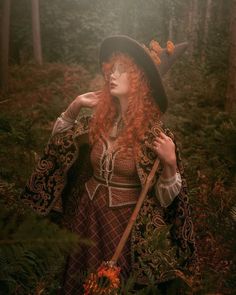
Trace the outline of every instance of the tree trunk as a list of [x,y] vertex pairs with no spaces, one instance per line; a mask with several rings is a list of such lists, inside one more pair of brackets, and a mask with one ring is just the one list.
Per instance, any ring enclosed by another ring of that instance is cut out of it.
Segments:
[[31,0],[32,6],[32,24],[33,40],[34,58],[36,62],[40,65],[42,65],[42,52],[41,45],[40,26],[39,5],[39,0]]
[[212,0],[207,0],[206,4],[205,17],[204,23],[203,36],[202,43],[201,58],[202,62],[205,62],[206,54],[207,40],[208,38],[209,26],[211,14]]
[[230,42],[229,63],[229,72],[227,89],[226,96],[226,102],[225,107],[226,111],[230,112],[230,113],[236,110],[236,58],[236,0],[233,0],[232,3],[231,15],[230,30]]
[[[222,21],[223,21],[225,17],[224,12],[225,12],[224,9],[224,5],[225,1],[223,0],[218,0],[217,4],[217,8],[216,21],[218,23],[219,27],[222,25]],[[228,7],[228,4],[227,5]]]
[[8,70],[9,50],[9,45],[10,25],[10,14],[11,0],[5,0],[3,4],[2,18],[1,25],[1,53],[0,74],[0,86],[3,91],[6,92],[8,91]]
[[195,49],[195,48],[197,45],[197,38],[198,20],[198,7],[197,0],[191,0],[190,4],[189,15],[188,33],[189,47],[189,53],[191,57],[193,56]]
[[169,3],[170,7],[170,13],[168,27],[168,40],[174,41],[173,40],[174,36],[173,35],[174,17],[174,6],[173,2],[171,2]]
[[173,19],[174,18],[170,17],[169,22],[169,28],[168,33],[169,31],[168,36],[168,40],[173,41]]
[[133,9],[134,9],[133,12],[133,38],[136,38],[134,39],[138,38],[138,16],[137,5],[135,5]]

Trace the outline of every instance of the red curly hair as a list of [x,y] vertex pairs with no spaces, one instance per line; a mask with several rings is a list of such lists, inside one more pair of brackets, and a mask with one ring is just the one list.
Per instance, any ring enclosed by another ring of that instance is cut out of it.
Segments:
[[[125,126],[119,136],[117,144],[123,147],[123,150],[127,150],[128,147],[136,147],[142,140],[146,131],[147,131],[149,122],[153,120],[160,120],[161,112],[158,106],[155,102],[152,96],[148,80],[144,72],[135,62],[131,57],[123,53],[114,53],[108,62],[103,64],[102,70],[105,76],[111,70],[114,64],[118,60],[127,67],[128,76],[130,88],[127,99],[128,99],[128,108],[123,118]],[[114,123],[114,121],[118,114],[118,99],[110,95],[109,82],[106,82],[102,90],[101,98],[90,124],[90,141],[92,144],[102,136],[109,139],[109,133]]]

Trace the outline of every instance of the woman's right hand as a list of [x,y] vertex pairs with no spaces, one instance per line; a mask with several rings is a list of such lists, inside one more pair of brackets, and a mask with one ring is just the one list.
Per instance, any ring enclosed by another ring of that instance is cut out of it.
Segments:
[[64,116],[70,120],[75,120],[79,114],[81,108],[84,107],[93,108],[98,104],[100,97],[101,91],[97,91],[95,92],[90,92],[82,94],[76,97],[72,103],[69,106],[64,113]]
[[95,92],[91,92],[85,93],[76,97],[75,102],[76,100],[76,104],[77,104],[81,107],[79,108],[85,107],[92,108],[96,106],[98,104],[99,100],[99,96],[101,93],[101,91],[97,91]]

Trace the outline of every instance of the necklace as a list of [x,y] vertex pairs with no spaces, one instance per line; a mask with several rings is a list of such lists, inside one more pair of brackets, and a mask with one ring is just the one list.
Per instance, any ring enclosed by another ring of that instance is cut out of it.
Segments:
[[124,123],[121,116],[119,116],[116,120],[109,135],[110,137],[110,138],[114,139],[117,138],[118,135],[124,126]]

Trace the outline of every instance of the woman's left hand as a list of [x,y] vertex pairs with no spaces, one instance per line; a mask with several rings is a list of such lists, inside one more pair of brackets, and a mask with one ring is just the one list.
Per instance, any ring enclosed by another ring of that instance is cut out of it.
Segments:
[[163,133],[164,132],[160,132],[159,136],[154,139],[153,144],[153,149],[154,151],[158,156],[162,162],[164,166],[176,167],[176,162],[175,145],[171,138]]

